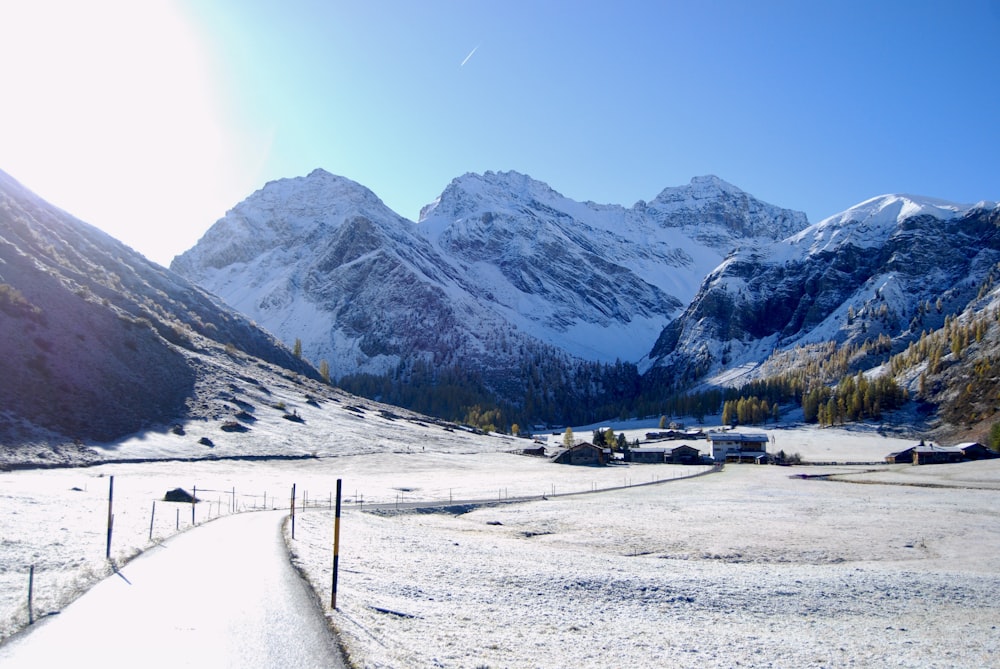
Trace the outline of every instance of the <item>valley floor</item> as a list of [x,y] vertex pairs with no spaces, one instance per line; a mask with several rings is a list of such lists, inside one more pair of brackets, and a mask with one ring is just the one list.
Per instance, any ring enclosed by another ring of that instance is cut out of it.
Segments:
[[[191,525],[191,505],[152,503],[173,487],[199,488],[196,522],[233,511],[265,506],[287,506],[292,482],[313,508],[296,516],[296,539],[287,538],[294,560],[312,582],[321,601],[330,603],[333,515],[329,507],[337,477],[344,480],[338,609],[327,614],[358,667],[600,667],[612,665],[700,667],[989,666],[1000,644],[994,625],[1000,611],[1000,580],[993,563],[1000,550],[1000,514],[993,508],[1000,479],[1000,461],[919,467],[895,466],[788,467],[729,465],[720,473],[682,480],[670,480],[692,470],[666,465],[635,465],[593,469],[556,466],[539,459],[494,452],[437,453],[429,451],[268,463],[162,463],[0,474],[0,499],[5,507],[0,552],[0,628],[6,636],[26,622],[27,567],[36,565],[35,616],[54,610],[109,570],[104,559],[109,477],[115,475],[115,533],[112,554],[119,562],[148,546],[151,520],[154,540]],[[833,431],[776,432],[777,447],[815,459],[837,443],[853,444],[864,461],[875,461],[907,442]],[[502,498],[533,495],[536,501],[429,513],[395,510],[396,502]],[[869,484],[802,478],[801,474],[842,474]],[[620,490],[564,497],[558,494],[628,485]],[[362,500],[390,507],[374,514],[360,509]]]
[[[989,666],[1000,646],[995,626],[1000,607],[1000,579],[993,566],[1000,544],[1000,518],[993,508],[1000,470],[988,462],[993,490],[965,490],[859,485],[789,478],[790,468],[739,465],[706,477],[577,498],[556,499],[474,510],[464,514],[348,515],[340,564],[343,570],[338,611],[330,615],[360,667],[561,667],[642,666],[706,667]],[[329,587],[330,571],[327,537],[328,516],[304,516],[298,540],[291,542],[298,561],[320,589]]]

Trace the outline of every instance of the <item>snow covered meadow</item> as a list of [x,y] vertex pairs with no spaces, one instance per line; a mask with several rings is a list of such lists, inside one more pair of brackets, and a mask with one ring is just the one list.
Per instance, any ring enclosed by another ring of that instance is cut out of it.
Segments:
[[[481,508],[465,513],[347,514],[344,520],[338,611],[329,615],[358,665],[368,667],[522,667],[675,666],[679,667],[798,666],[990,666],[1000,643],[996,630],[1000,581],[993,564],[1000,546],[1000,522],[993,507],[1000,468],[992,462],[942,466],[947,486],[961,486],[964,475],[992,480],[994,489],[862,485],[791,477],[821,468],[729,466],[720,474],[593,495]],[[304,516],[292,551],[318,589],[330,589],[329,514]]]
[[[303,447],[320,451],[318,459],[256,462],[225,461],[110,464],[90,468],[0,473],[0,497],[4,508],[0,548],[0,627],[4,637],[26,622],[27,566],[35,564],[35,616],[57,609],[111,569],[104,560],[109,476],[115,475],[115,525],[112,556],[120,562],[148,546],[153,499],[157,501],[154,541],[191,526],[191,505],[163,503],[163,493],[175,487],[199,489],[196,522],[231,512],[234,491],[239,512],[266,505],[287,507],[293,482],[299,507],[308,498],[311,508],[296,515],[296,539],[287,539],[294,561],[315,587],[320,602],[330,603],[333,515],[328,503],[338,477],[343,483],[338,609],[326,612],[356,667],[526,667],[941,666],[989,667],[1000,643],[995,627],[1000,601],[1000,579],[992,562],[1000,550],[1000,518],[993,507],[1000,481],[1000,461],[917,467],[884,465],[804,467],[729,465],[721,473],[678,479],[701,469],[666,465],[624,465],[602,468],[572,467],[508,453],[512,440],[382,421],[379,442],[361,456],[327,454],[319,442]],[[877,461],[911,442],[859,431],[800,429],[771,431],[776,447],[816,461]],[[157,451],[156,439],[120,448],[122,454]],[[453,507],[414,511],[405,503],[450,501]],[[522,495],[532,501],[469,506],[465,500],[503,501]],[[834,480],[803,478],[802,474],[839,474]],[[640,436],[646,426],[634,426],[628,437]]]

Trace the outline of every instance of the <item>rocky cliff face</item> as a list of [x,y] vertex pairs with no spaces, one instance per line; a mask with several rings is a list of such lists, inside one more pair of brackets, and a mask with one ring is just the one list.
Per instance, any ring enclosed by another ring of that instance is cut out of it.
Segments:
[[976,296],[979,286],[1000,259],[1000,239],[997,228],[998,208],[990,202],[967,208],[932,200],[899,196],[878,197],[781,241],[738,251],[710,274],[685,312],[662,332],[647,361],[653,375],[691,380],[732,368],[757,364],[774,351],[793,348],[798,345],[831,341],[841,344],[859,344],[882,335],[894,340],[897,350],[927,329],[939,327],[947,314],[958,313]]

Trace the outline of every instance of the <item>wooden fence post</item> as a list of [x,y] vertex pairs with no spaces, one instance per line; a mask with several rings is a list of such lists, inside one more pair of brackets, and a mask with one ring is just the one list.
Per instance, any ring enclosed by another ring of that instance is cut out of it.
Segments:
[[291,494],[290,508],[291,526],[291,537],[294,541],[295,537],[295,508],[296,488],[296,484],[293,483]]
[[153,500],[149,533],[149,540],[152,541],[155,515],[156,502],[157,501]]
[[112,474],[109,479],[109,492],[108,509],[107,532],[106,559],[110,559],[113,525],[113,487],[114,477]]
[[341,496],[342,480],[338,478],[336,490],[336,504],[334,532],[333,563],[331,609],[336,609],[337,590],[338,584],[339,556],[339,538],[341,511]]
[[35,565],[31,565],[29,572],[28,602],[28,607],[29,625],[34,624],[33,607],[33,586]]

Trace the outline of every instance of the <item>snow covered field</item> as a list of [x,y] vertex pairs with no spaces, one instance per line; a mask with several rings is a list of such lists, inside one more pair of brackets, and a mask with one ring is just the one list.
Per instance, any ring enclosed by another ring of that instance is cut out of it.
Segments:
[[[111,569],[104,561],[109,477],[115,475],[113,558],[121,561],[148,546],[152,501],[157,501],[153,540],[191,526],[191,506],[161,501],[169,488],[198,486],[197,523],[231,512],[234,488],[239,511],[267,505],[287,507],[294,482],[300,507],[306,497],[314,507],[297,515],[293,558],[328,604],[330,596],[333,518],[328,504],[337,478],[343,479],[344,511],[342,518],[338,610],[327,613],[358,667],[593,667],[990,666],[1000,643],[995,624],[1000,606],[1000,580],[993,563],[1000,550],[1000,518],[994,508],[1000,477],[1000,461],[922,467],[892,466],[785,467],[740,465],[693,479],[671,480],[693,469],[659,464],[579,469],[497,451],[499,439],[439,431],[445,441],[439,450],[433,437],[412,448],[377,448],[365,455],[275,462],[213,462],[134,464],[0,474],[3,509],[0,542],[0,631],[4,637],[26,622],[27,570],[35,564],[35,616],[57,609]],[[874,462],[910,443],[871,433],[806,429],[774,431],[775,447],[813,460]],[[397,502],[511,498],[533,495],[535,501],[431,512],[395,509]],[[841,473],[869,484],[800,478],[796,475]],[[571,496],[561,494],[628,485],[618,490]]]

